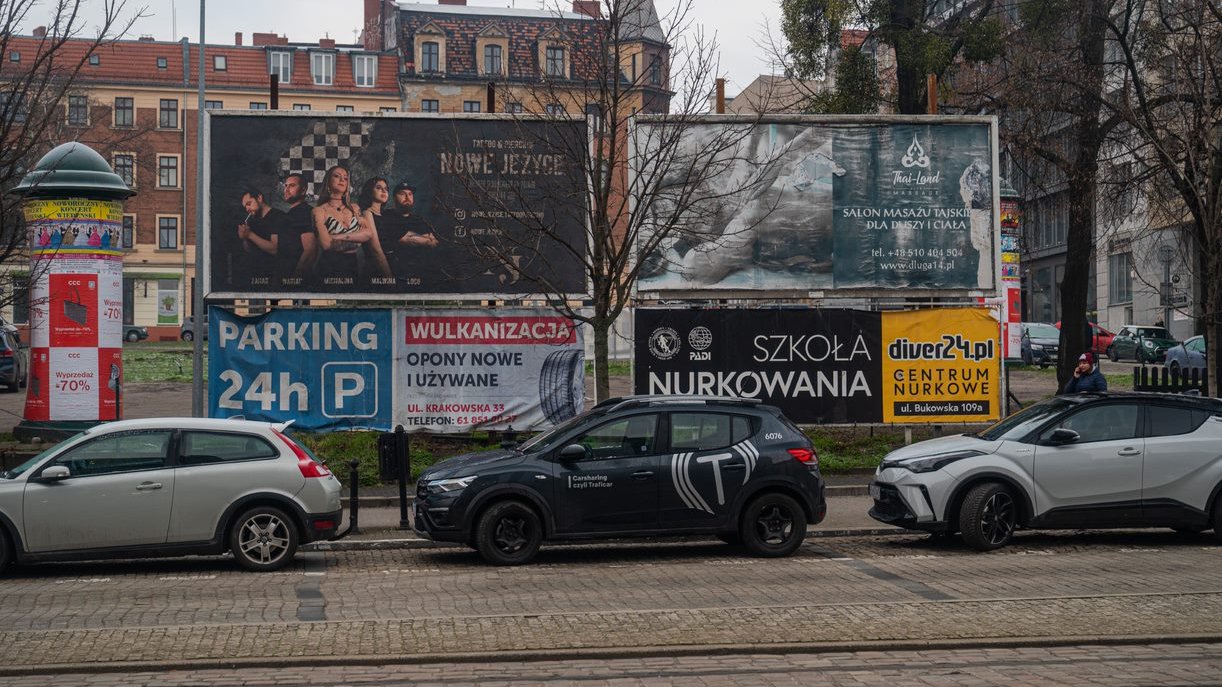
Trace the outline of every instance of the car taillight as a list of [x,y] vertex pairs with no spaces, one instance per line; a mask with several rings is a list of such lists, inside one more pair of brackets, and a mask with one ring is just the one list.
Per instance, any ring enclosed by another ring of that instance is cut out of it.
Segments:
[[323,464],[316,461],[300,447],[297,443],[287,436],[278,431],[272,430],[292,451],[297,458],[298,462],[298,467],[303,477],[308,478],[318,478],[331,476],[331,471]]
[[813,449],[805,448],[795,448],[791,449],[788,449],[788,453],[801,463],[811,463],[818,464],[818,459],[817,455]]
[[0,351],[0,357],[9,358],[14,357],[14,353],[12,349],[5,349]]

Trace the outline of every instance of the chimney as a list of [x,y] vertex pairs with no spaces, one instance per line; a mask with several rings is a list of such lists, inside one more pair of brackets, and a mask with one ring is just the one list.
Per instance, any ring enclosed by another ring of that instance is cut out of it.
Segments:
[[140,42],[155,42],[155,37],[151,35],[140,35],[137,40]]
[[42,39],[46,37],[47,31],[46,26],[39,26],[33,29],[33,35],[34,38]]
[[466,0],[439,0],[439,5],[464,6],[467,4]]
[[334,49],[336,44],[334,39],[324,38],[319,40],[319,47],[325,49]]
[[243,32],[235,32],[235,36],[234,43],[235,46],[243,46]]
[[274,33],[264,33],[254,32],[252,35],[252,45],[256,46],[281,45],[288,45],[287,37],[281,37]]
[[361,42],[364,49],[381,52],[383,48],[382,42],[383,38],[383,0],[364,0],[364,26],[361,36]]
[[600,4],[599,0],[573,0],[572,5],[572,10],[574,13],[581,14],[594,18],[600,18]]

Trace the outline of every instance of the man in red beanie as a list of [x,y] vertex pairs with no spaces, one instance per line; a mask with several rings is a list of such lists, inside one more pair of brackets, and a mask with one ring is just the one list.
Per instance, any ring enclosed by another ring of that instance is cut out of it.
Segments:
[[1088,351],[1080,355],[1072,379],[1066,384],[1062,393],[1067,394],[1085,392],[1102,392],[1107,391],[1107,382],[1095,361],[1094,354]]

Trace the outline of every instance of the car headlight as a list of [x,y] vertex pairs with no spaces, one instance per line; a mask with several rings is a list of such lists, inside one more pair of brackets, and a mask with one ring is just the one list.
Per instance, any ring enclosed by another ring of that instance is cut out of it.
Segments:
[[884,463],[882,467],[902,467],[914,473],[923,473],[936,471],[951,463],[956,461],[986,454],[976,450],[965,450],[936,455],[904,462]]
[[1043,346],[1039,344],[1034,344],[1034,343],[1029,346],[1033,350],[1043,350]]
[[1154,342],[1150,341],[1145,341],[1143,345],[1147,348],[1154,348],[1155,346]]
[[455,492],[464,489],[477,479],[478,475],[473,475],[464,477],[437,480],[426,483],[425,486],[429,493],[435,494]]

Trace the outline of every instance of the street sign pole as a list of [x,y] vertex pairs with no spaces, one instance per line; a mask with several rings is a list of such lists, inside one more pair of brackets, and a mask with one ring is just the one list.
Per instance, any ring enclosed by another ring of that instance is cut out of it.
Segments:
[[203,258],[202,243],[204,216],[203,206],[204,196],[204,182],[203,177],[205,101],[205,8],[206,0],[200,0],[199,19],[199,55],[197,103],[196,200],[194,280],[192,291],[193,333],[193,361],[192,416],[204,417],[203,390],[203,343],[206,333],[202,328],[206,322],[206,315],[203,311],[202,280],[203,274]]

